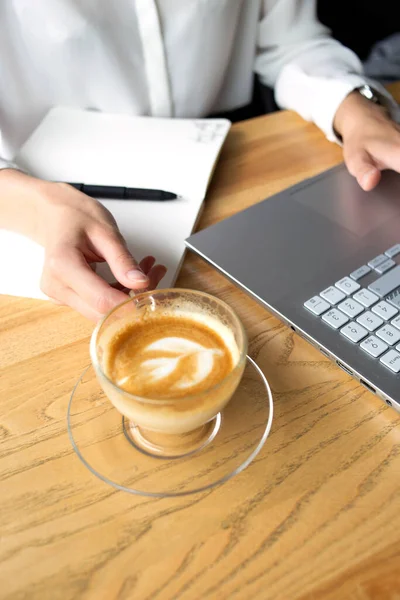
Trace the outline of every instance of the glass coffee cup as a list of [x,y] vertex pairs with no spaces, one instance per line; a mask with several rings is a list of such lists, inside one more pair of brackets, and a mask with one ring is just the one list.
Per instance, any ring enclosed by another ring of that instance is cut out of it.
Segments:
[[[91,360],[98,380],[105,394],[124,419],[124,431],[130,442],[139,450],[150,455],[170,458],[188,455],[206,446],[217,435],[223,410],[239,385],[246,364],[247,338],[245,331],[236,313],[224,301],[203,292],[181,289],[167,289],[138,294],[111,310],[98,324],[93,332],[90,347]],[[212,342],[215,338],[217,342],[214,349]],[[129,350],[131,358],[127,360]]]

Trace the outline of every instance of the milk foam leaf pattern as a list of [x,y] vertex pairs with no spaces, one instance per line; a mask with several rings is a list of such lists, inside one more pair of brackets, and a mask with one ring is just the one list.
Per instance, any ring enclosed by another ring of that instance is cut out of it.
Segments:
[[194,359],[194,367],[192,372],[179,379],[175,384],[176,388],[185,389],[197,385],[209,376],[214,366],[215,357],[222,354],[219,349],[211,348],[206,348],[200,344],[189,339],[176,337],[166,337],[158,340],[148,345],[146,351],[159,353],[163,352],[166,356],[159,356],[146,360],[141,364],[141,368],[146,370],[149,378],[154,381],[158,381],[171,375],[178,367],[182,359],[186,358],[190,356]]

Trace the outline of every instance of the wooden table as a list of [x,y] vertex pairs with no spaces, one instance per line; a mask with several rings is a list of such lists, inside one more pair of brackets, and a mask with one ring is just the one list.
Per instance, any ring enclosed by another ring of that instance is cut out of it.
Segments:
[[[399,599],[400,589],[400,417],[276,319],[197,258],[187,256],[179,282],[181,286],[205,290],[226,300],[237,310],[249,333],[250,351],[271,382],[275,401],[275,416],[271,435],[258,457],[243,473],[210,492],[174,499],[145,499],[118,492],[95,478],[82,465],[72,450],[66,431],[66,411],[70,392],[88,357],[88,342],[93,326],[72,311],[43,302],[3,297],[0,301],[1,422],[1,544],[0,599],[125,600],[164,600],[221,599],[230,600]],[[341,161],[341,148],[326,141],[318,130],[292,113],[283,112],[233,126],[214,177],[200,227],[204,227]]]

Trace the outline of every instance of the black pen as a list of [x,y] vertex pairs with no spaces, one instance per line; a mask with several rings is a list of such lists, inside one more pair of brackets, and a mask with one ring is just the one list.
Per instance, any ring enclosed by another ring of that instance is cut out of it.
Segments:
[[89,185],[81,183],[68,183],[68,184],[80,191],[91,197],[97,198],[121,200],[133,200],[156,201],[164,201],[173,200],[178,198],[177,194],[161,190],[135,188],[115,186],[93,185]]

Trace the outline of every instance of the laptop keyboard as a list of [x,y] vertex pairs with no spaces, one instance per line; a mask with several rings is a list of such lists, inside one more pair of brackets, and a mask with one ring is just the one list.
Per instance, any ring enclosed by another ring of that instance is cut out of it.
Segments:
[[[329,287],[305,302],[304,306],[327,326],[330,326],[352,343],[357,344],[366,354],[376,359],[385,367],[393,373],[400,373],[400,265],[393,259],[400,254],[400,244],[397,244],[378,256]],[[376,274],[376,279],[366,287],[361,284],[365,275]]]

